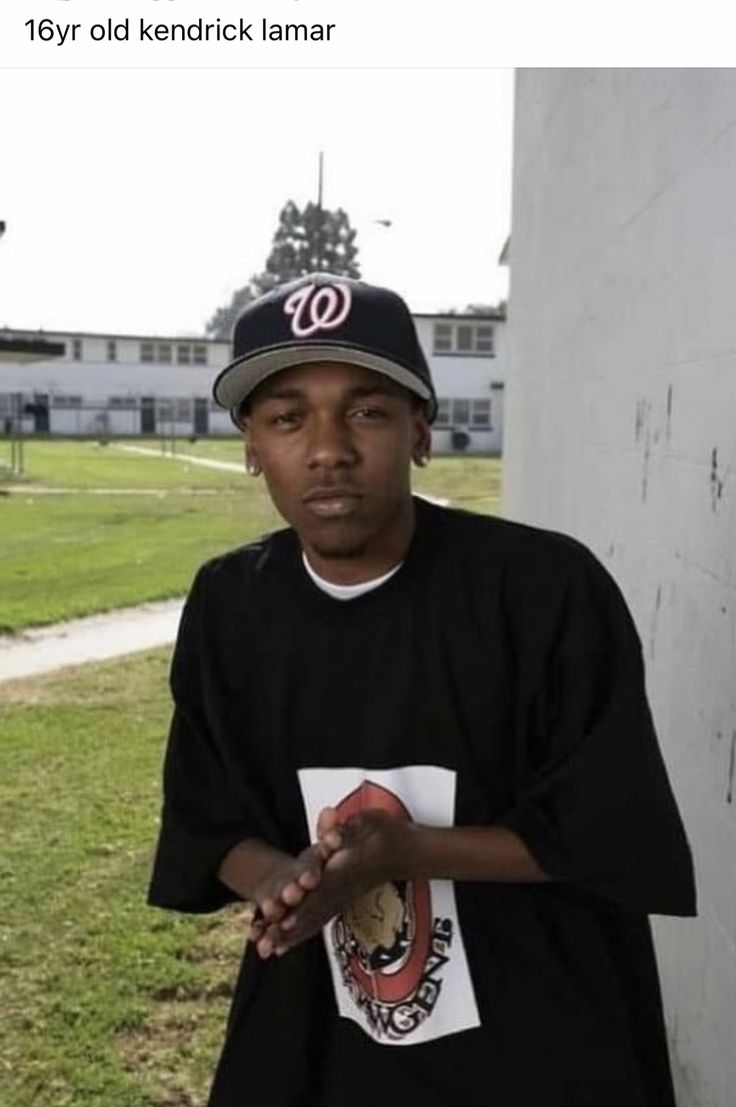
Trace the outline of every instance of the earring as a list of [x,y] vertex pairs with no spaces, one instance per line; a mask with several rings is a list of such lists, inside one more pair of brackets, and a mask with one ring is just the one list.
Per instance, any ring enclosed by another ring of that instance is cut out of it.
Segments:
[[420,467],[426,466],[429,461],[429,457],[426,455],[419,455],[414,459],[416,465]]
[[250,476],[257,477],[261,471],[257,464],[250,463],[249,459],[246,463],[246,470]]

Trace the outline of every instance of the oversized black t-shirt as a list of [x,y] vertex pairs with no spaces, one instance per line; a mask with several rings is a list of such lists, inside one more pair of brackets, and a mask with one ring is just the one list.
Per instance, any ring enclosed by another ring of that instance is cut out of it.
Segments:
[[609,573],[583,544],[560,534],[414,499],[417,524],[403,565],[386,583],[347,602],[331,597],[309,579],[296,532],[287,527],[208,563],[198,572],[184,611],[171,672],[175,707],[165,761],[162,823],[149,894],[150,904],[185,912],[211,912],[238,898],[216,878],[219,861],[238,840],[256,836],[294,855],[314,839],[316,814],[327,803],[349,813],[379,805],[401,817],[436,826],[507,825],[519,834],[553,881],[542,883],[413,881],[376,888],[293,952],[262,962],[248,945],[239,974],[208,1107],[242,1107],[261,1100],[280,1107],[674,1107],[673,1096],[649,914],[694,915],[695,895],[691,856],[647,706],[640,640],[624,601]]

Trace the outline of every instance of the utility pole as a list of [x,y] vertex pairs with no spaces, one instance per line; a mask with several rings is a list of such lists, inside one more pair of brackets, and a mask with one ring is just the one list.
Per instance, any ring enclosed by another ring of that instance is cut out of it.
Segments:
[[318,222],[316,240],[317,240],[316,263],[317,270],[322,270],[322,242],[323,220],[323,165],[324,155],[320,150],[318,164],[318,183],[317,206],[317,216]]

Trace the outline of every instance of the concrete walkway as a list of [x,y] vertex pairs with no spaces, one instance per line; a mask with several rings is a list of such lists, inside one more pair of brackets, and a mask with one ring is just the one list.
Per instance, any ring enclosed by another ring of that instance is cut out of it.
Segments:
[[245,462],[237,463],[216,460],[180,453],[162,453],[155,449],[122,444],[114,444],[116,448],[131,453],[158,458],[162,460],[171,460],[180,461],[212,469],[238,472],[245,475]]
[[142,650],[170,644],[175,640],[184,599],[174,599],[137,606],[57,624],[50,627],[27,630],[16,636],[0,636],[0,682],[36,675],[66,666],[107,659]]
[[[202,458],[191,455],[178,453],[172,454],[164,454],[154,449],[121,444],[116,444],[116,448],[129,452],[163,459],[176,460],[215,469],[245,473],[244,463],[235,463]],[[425,494],[415,493],[423,499],[441,506],[448,506],[450,502],[448,498],[437,498]]]

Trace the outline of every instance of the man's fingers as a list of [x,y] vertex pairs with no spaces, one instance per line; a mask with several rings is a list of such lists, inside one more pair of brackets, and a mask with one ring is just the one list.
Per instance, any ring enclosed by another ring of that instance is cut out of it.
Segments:
[[344,842],[344,836],[340,829],[335,828],[324,832],[320,838],[320,844],[322,848],[323,856],[329,856],[341,848]]
[[295,907],[301,903],[305,895],[305,890],[299,883],[292,881],[281,890],[281,901],[289,907]]
[[268,923],[278,922],[287,913],[287,908],[281,900],[269,897],[262,902],[259,906],[264,917]]
[[326,807],[320,811],[317,821],[317,836],[321,837],[329,831],[333,829],[338,825],[339,817],[336,809],[332,807]]
[[266,928],[266,924],[264,920],[256,920],[251,925],[248,937],[251,942],[258,942],[265,932]]
[[321,877],[321,871],[308,869],[301,873],[298,878],[299,885],[306,891],[313,891],[318,887]]
[[257,951],[262,959],[266,959],[275,951],[276,947],[283,943],[283,938],[279,925],[270,925],[257,943]]

